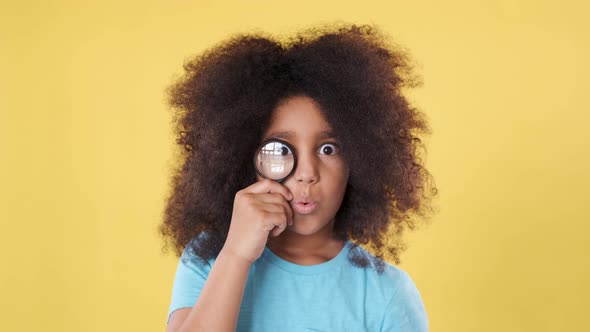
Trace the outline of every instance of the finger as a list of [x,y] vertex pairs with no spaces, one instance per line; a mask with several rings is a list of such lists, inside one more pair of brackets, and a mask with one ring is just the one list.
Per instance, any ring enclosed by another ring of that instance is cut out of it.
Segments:
[[282,222],[278,225],[275,226],[270,233],[271,236],[275,237],[279,235],[286,229],[287,224],[284,213],[282,216],[282,217],[283,222]]
[[285,201],[283,201],[282,204],[284,208],[285,213],[287,217],[287,224],[289,225],[293,225],[293,212],[291,207],[289,203]]
[[276,226],[270,233],[270,234],[272,237],[276,237],[280,235],[286,228],[286,226],[280,227]]
[[264,179],[255,183],[244,189],[245,192],[252,193],[277,193],[282,195],[287,200],[292,200],[293,196],[287,187],[277,182],[268,179]]
[[286,228],[287,224],[287,217],[282,207],[280,206],[274,206],[274,211],[270,211],[266,210],[265,213],[265,217],[263,221],[264,229],[268,231],[272,236],[277,236]]
[[287,225],[292,225],[293,223],[293,212],[291,207],[286,201],[282,200],[281,203],[282,212],[283,212],[286,218],[286,221]]
[[267,204],[272,204],[281,205],[287,217],[287,224],[292,226],[293,222],[293,213],[292,209],[290,205],[284,198],[282,195],[272,193],[270,194],[259,194],[260,200]]
[[265,207],[265,211],[267,212],[283,214],[285,218],[287,226],[288,225],[292,225],[293,223],[293,213],[291,208],[284,200],[282,204],[270,204]]
[[261,210],[264,212],[275,214],[274,213],[280,214],[281,213],[285,214],[284,207],[282,204],[269,203],[265,203],[261,206]]

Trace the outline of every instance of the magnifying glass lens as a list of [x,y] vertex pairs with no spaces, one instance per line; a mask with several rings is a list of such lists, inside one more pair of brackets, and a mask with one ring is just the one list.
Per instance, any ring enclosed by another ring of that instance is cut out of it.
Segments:
[[293,152],[289,146],[279,141],[270,141],[263,144],[257,151],[255,159],[255,164],[259,174],[268,179],[279,181],[287,177],[293,169],[295,160]]

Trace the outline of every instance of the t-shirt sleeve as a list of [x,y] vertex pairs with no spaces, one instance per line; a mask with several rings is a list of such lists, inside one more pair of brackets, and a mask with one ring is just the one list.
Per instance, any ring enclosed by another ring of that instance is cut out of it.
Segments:
[[188,245],[184,250],[179,260],[176,271],[172,289],[171,300],[168,312],[167,321],[168,324],[171,314],[175,311],[182,308],[193,307],[205,283],[211,267],[211,262],[205,263],[201,260],[190,254]]
[[415,284],[407,272],[401,270],[400,281],[400,285],[394,293],[393,297],[387,307],[384,318],[381,331],[386,332],[396,331],[403,332],[428,332],[428,319],[421,296]]

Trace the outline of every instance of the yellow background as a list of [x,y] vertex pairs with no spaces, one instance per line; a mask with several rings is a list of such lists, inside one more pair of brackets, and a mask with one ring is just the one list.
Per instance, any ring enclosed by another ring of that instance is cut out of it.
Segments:
[[161,254],[157,228],[161,220],[173,157],[172,119],[164,103],[164,88],[180,73],[183,60],[235,33],[257,29],[274,33],[288,33],[318,23],[332,22],[375,23],[412,52],[425,85],[411,94],[413,102],[428,114],[434,133],[427,141],[427,164],[440,188],[439,211],[431,225],[412,234],[401,267],[410,273],[422,294],[433,331],[579,331],[590,325],[589,215],[590,192],[589,39],[588,6],[581,1],[315,1],[38,1],[2,2],[0,13],[0,214],[1,226],[0,329],[6,331],[164,331],[177,257]]

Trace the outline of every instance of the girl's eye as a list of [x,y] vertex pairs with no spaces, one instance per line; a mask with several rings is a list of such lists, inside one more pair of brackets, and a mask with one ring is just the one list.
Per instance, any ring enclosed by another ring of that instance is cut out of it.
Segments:
[[336,154],[338,151],[338,146],[332,143],[325,143],[327,144],[323,144],[320,148],[320,152],[321,154],[332,155]]
[[292,154],[292,152],[286,145],[282,145],[276,149],[279,154],[281,155],[285,155]]

